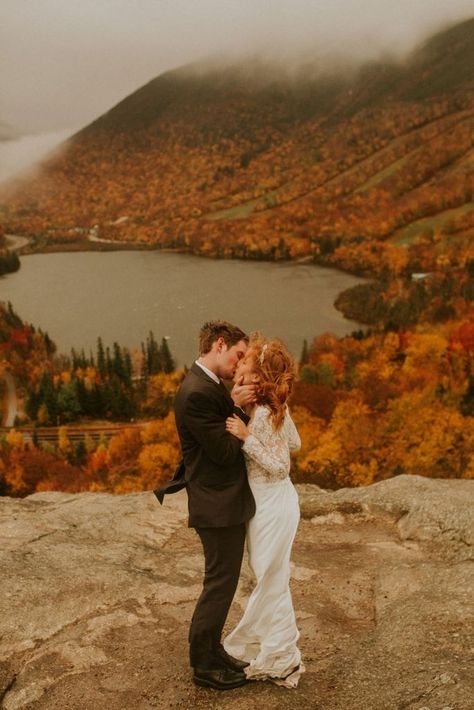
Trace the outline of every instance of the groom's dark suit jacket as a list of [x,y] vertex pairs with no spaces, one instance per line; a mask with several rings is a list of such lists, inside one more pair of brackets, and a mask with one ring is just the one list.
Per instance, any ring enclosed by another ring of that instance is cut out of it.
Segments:
[[241,449],[242,442],[226,431],[225,420],[235,412],[245,419],[245,414],[235,408],[232,398],[224,384],[218,384],[194,362],[182,383],[175,399],[175,417],[182,450],[184,465],[178,469],[173,480],[154,492],[161,502],[164,494],[187,487],[190,527],[223,527],[237,525],[251,518],[255,512],[255,502],[248,483],[244,458]]

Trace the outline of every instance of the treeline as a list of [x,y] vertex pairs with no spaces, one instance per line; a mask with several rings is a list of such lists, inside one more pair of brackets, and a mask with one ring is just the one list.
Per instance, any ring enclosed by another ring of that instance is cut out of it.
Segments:
[[[302,447],[295,457],[292,473],[294,480],[331,488],[365,485],[401,474],[409,474],[445,478],[474,478],[474,320],[466,318],[429,327],[423,326],[409,330],[360,332],[341,338],[329,333],[318,336],[303,350],[300,373],[291,402],[291,409],[302,440]],[[155,420],[140,427],[127,428],[109,440],[95,441],[86,432],[83,441],[73,442],[69,439],[67,427],[61,427],[56,444],[25,440],[20,431],[13,430],[0,440],[0,490],[9,495],[26,495],[37,490],[99,490],[120,493],[151,489],[171,475],[179,455],[179,447],[172,409],[175,394],[184,373],[160,373],[150,376],[141,404],[141,416],[145,412]],[[54,382],[43,387],[46,392],[55,386]],[[61,398],[67,398],[60,384]]]
[[387,278],[358,285],[344,291],[337,297],[335,305],[348,318],[373,326],[379,326],[387,330],[406,330],[421,322],[436,324],[454,319],[463,311],[467,312],[471,308],[474,301],[474,259],[468,259],[462,268],[453,268],[449,270],[415,274],[394,278]]
[[8,273],[15,272],[19,270],[21,265],[20,263],[20,259],[16,251],[2,250],[0,252],[0,276]]
[[0,332],[4,343],[7,339],[11,332],[12,328],[21,327],[25,325],[22,319],[15,311],[10,301],[8,301],[6,307],[4,304],[0,304]]
[[141,347],[141,356],[135,356],[135,369],[130,350],[114,342],[112,348],[104,347],[102,339],[98,338],[95,356],[72,350],[70,361],[62,364],[61,371],[53,366],[43,372],[37,384],[29,388],[25,404],[25,412],[31,421],[46,425],[53,425],[76,421],[84,417],[98,419],[106,418],[121,421],[126,421],[140,414],[150,378],[161,373],[166,375],[174,372],[175,366],[173,358],[165,338],[158,344],[151,330],[145,342]]
[[0,302],[0,369],[7,370],[13,374],[20,387],[26,386],[35,379],[37,373],[42,371],[53,356],[56,349],[54,342],[49,338],[48,334],[30,324],[24,323],[22,319],[14,310],[12,305],[9,301],[6,305]]

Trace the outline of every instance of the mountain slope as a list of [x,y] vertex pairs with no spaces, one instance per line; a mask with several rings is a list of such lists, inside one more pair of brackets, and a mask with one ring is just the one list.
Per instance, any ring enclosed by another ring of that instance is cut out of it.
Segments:
[[402,64],[387,61],[327,72],[312,63],[290,76],[273,66],[249,62],[227,67],[195,66],[181,68],[153,79],[66,142],[63,151],[44,164],[39,174],[15,183],[3,196],[0,216],[10,231],[33,235],[38,246],[82,240],[94,226],[94,238],[188,249],[201,253],[258,258],[283,258],[335,252],[341,245],[393,238],[398,244],[419,220],[436,217],[436,227],[459,235],[462,245],[472,233],[474,78],[472,73],[474,20],[465,21],[431,38]]

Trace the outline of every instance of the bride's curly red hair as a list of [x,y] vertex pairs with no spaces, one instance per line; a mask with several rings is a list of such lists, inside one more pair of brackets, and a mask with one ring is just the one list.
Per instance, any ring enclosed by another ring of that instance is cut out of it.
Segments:
[[256,392],[257,403],[266,405],[270,408],[272,423],[275,430],[279,428],[284,420],[286,404],[291,394],[297,373],[297,367],[295,362],[283,342],[277,339],[267,340],[258,333],[253,333],[250,338],[247,354],[252,357],[253,364],[252,368],[259,379]]

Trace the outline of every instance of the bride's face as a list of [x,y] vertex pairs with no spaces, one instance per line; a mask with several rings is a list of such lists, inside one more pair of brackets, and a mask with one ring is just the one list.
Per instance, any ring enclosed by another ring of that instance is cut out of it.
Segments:
[[248,349],[243,359],[240,360],[237,367],[234,378],[236,382],[243,376],[243,380],[242,384],[253,384],[258,382],[258,377],[254,370],[254,354],[251,349]]

